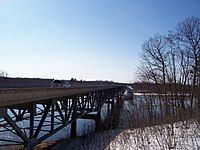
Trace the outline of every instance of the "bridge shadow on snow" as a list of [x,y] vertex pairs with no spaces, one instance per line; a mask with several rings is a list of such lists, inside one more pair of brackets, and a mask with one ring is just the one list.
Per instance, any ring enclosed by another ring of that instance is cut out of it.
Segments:
[[122,129],[119,129],[115,130],[110,130],[102,132],[94,133],[87,135],[79,137],[72,139],[70,139],[63,141],[51,149],[53,150],[63,150],[61,149],[70,150],[102,150],[106,149],[111,142],[121,133],[125,130]]

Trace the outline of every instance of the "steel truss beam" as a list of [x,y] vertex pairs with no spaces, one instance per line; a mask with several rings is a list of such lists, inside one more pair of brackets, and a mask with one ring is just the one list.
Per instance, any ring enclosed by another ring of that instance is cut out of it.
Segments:
[[[13,141],[5,139],[1,140],[4,141],[19,143],[24,142],[30,149],[36,145],[70,124],[71,124],[71,135],[72,137],[76,136],[76,132],[77,128],[76,121],[79,118],[88,118],[96,120],[96,127],[98,127],[101,119],[101,109],[104,104],[107,103],[107,113],[110,114],[113,110],[115,104],[118,104],[117,100],[118,100],[117,96],[120,94],[118,93],[124,90],[121,88],[115,88],[111,89],[101,90],[94,92],[86,93],[79,95],[73,95],[54,99],[50,99],[40,102],[41,101],[26,104],[22,105],[16,105],[12,107],[6,108],[0,108],[0,118],[4,118],[0,122],[0,127],[5,129],[5,131],[10,131],[17,135],[21,138],[22,141]],[[18,123],[24,121],[24,120],[28,121],[28,127],[20,127]],[[94,116],[87,113],[94,112],[94,111],[98,113]],[[45,127],[50,126],[49,130]],[[43,131],[46,134],[42,134]]]

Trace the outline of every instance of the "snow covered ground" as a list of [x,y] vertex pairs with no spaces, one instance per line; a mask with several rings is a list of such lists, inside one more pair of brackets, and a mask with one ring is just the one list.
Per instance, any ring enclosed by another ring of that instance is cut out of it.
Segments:
[[125,130],[115,137],[111,142],[106,148],[106,149],[115,150],[125,150],[123,149],[130,150],[162,150],[174,149],[179,150],[179,149],[186,150],[196,150],[200,149],[200,124],[196,121],[188,120],[190,121],[186,121],[174,123],[155,126],[143,128]]
[[200,150],[200,127],[198,122],[193,120],[178,122],[174,123],[154,126],[142,128],[122,130],[113,130],[92,134],[82,137],[80,137],[71,142],[64,141],[52,149],[59,150],[63,149],[62,148],[67,146],[70,150],[80,149],[80,150],[84,149],[91,150],[95,149],[102,150],[168,150],[172,149],[177,150]]

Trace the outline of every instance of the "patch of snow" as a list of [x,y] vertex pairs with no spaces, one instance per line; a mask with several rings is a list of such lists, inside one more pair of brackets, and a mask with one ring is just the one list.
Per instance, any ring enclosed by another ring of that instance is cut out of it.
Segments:
[[200,149],[200,128],[198,122],[192,121],[185,121],[183,122],[174,123],[168,124],[155,126],[143,128],[125,130],[115,137],[107,147],[106,149],[113,150],[120,150],[125,149],[129,150],[136,149],[146,149],[150,150],[165,149],[188,149],[186,150]]

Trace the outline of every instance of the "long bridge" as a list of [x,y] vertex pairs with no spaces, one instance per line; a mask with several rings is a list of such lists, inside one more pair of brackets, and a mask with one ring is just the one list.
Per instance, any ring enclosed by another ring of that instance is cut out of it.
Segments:
[[[75,137],[77,130],[77,119],[81,118],[86,119],[94,119],[96,123],[96,127],[98,127],[101,119],[101,110],[103,105],[106,104],[107,109],[107,115],[112,114],[114,109],[119,103],[122,99],[122,95],[126,86],[118,84],[114,85],[88,86],[82,87],[60,88],[14,88],[0,89],[0,128],[4,130],[0,130],[0,134],[9,131],[16,135],[21,139],[21,141],[2,138],[1,137],[0,141],[11,142],[18,144],[24,144],[30,148],[35,146],[70,124],[71,124],[71,128],[70,133],[71,137]],[[23,121],[27,124],[24,126],[21,125]],[[90,113],[95,112],[97,113]]]

